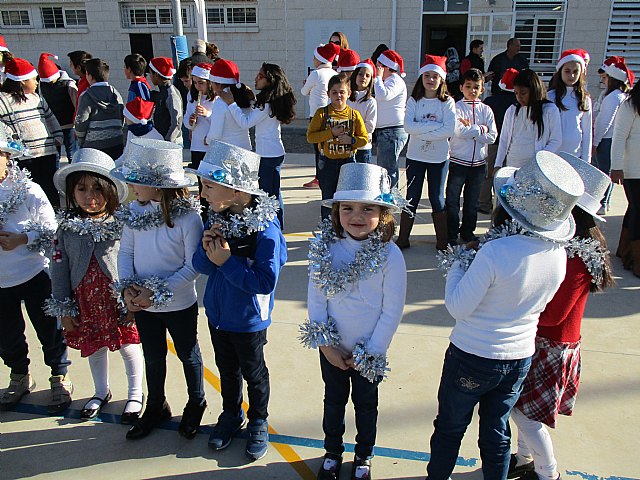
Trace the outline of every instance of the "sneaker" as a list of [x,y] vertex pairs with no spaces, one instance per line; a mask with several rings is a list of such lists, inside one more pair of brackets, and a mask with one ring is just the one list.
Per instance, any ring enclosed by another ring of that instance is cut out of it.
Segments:
[[371,473],[371,461],[368,459],[362,459],[356,456],[352,465],[351,480],[369,480],[372,478]]
[[0,398],[0,411],[6,411],[11,409],[20,402],[21,399],[35,389],[35,382],[29,373],[25,374],[12,374],[10,376],[10,382],[8,388],[5,390]]
[[318,189],[320,188],[318,179],[316,178],[315,178],[309,182],[303,184],[303,188],[312,189]]
[[342,456],[328,452],[323,456],[323,462],[321,466],[317,476],[317,480],[339,480],[340,471],[342,464]]
[[66,375],[52,375],[49,380],[51,385],[51,399],[47,410],[49,415],[54,415],[64,412],[70,405],[72,400],[71,395],[73,392],[73,385],[69,378],[68,374]]
[[507,479],[519,479],[528,472],[533,472],[535,476],[534,467],[534,463],[533,461],[523,464],[519,466],[516,466],[517,462],[517,458],[515,454],[511,454],[510,459],[509,468],[507,476]]
[[268,442],[269,438],[268,431],[268,422],[264,419],[260,419],[258,420],[253,420],[248,423],[247,428],[248,437],[246,447],[246,455],[252,460],[258,460],[262,458],[266,455],[268,448]]
[[217,424],[213,427],[213,431],[210,435],[208,442],[209,447],[216,451],[224,449],[230,444],[233,437],[243,426],[245,422],[245,418],[243,410],[241,408],[239,417],[224,411],[219,415]]

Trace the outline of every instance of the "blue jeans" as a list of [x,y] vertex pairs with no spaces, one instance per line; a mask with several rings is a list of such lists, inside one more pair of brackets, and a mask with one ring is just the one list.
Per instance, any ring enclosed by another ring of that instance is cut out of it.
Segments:
[[[65,152],[68,160],[68,163],[72,163],[72,158],[76,151],[77,151],[78,147],[75,137],[75,131],[73,127],[68,129],[62,129],[63,139],[63,144],[65,148]],[[61,146],[57,146],[58,156],[62,155],[61,154]]]
[[365,163],[369,164],[372,163],[372,150],[370,149],[366,149],[364,150],[357,150],[355,157],[357,163]]
[[[612,138],[606,138],[601,140],[600,144],[596,147],[597,159],[597,167],[604,173],[610,176],[611,170],[611,152]],[[601,203],[605,208],[609,206],[613,188],[613,183],[611,183],[606,191]]]
[[402,126],[390,127],[376,130],[377,154],[377,164],[386,169],[391,179],[392,188],[397,186],[399,176],[398,167],[398,162],[399,156],[408,139],[408,135]]
[[454,468],[464,434],[471,421],[475,406],[479,403],[479,444],[484,480],[506,480],[510,457],[510,437],[509,416],[521,392],[524,380],[529,370],[531,358],[515,360],[497,360],[480,357],[465,352],[451,344],[446,352],[438,395],[438,411],[434,424],[435,429],[430,442],[431,458],[427,466],[427,472],[429,480],[445,480],[449,478]]
[[417,161],[407,158],[407,167],[406,171],[407,181],[407,199],[410,203],[409,207],[415,215],[421,198],[425,176],[426,174],[428,185],[428,194],[433,213],[438,213],[445,210],[445,202],[444,195],[445,181],[447,174],[448,161],[440,163],[430,163]]
[[281,228],[284,229],[283,217],[284,207],[281,191],[281,167],[285,157],[284,155],[277,157],[261,157],[259,169],[259,188],[263,190],[269,194],[269,196],[275,196],[279,202],[280,208],[277,214],[277,218],[279,219]]
[[[459,232],[462,239],[467,242],[474,239],[474,232],[477,222],[478,201],[484,178],[485,172],[485,165],[473,166],[475,167],[461,165],[451,162],[449,166],[449,172],[446,189],[447,230],[449,241],[456,241]],[[460,225],[459,215],[460,207],[460,198],[464,186],[464,198],[462,224]]]
[[182,124],[181,129],[183,141],[183,148],[189,150],[191,147],[191,140],[190,135],[191,131],[183,125]]
[[[317,177],[319,182],[323,201],[326,199],[331,199],[336,191],[337,187],[340,169],[345,164],[355,162],[355,157],[350,157],[346,159],[330,159],[321,154],[318,163],[318,173]],[[331,208],[322,206],[321,209],[321,215],[323,219],[330,218]]]

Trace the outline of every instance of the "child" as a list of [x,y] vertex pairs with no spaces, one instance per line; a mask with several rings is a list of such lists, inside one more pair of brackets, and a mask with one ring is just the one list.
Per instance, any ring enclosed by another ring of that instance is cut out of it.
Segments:
[[[182,117],[183,119],[186,112],[188,98],[187,97],[192,85],[192,70],[194,66],[193,62],[190,57],[181,60],[176,73],[174,77],[173,84],[179,91],[181,95],[183,111],[182,112]],[[181,126],[181,130],[184,148],[190,150],[191,146],[190,134],[189,129],[185,127],[184,122]]]
[[200,162],[205,155],[208,149],[205,139],[209,131],[212,109],[215,98],[215,94],[212,83],[209,80],[212,65],[202,63],[193,67],[192,74],[192,84],[187,99],[187,106],[183,121],[184,126],[190,130],[191,134],[191,158],[190,167],[197,169]]
[[180,93],[175,86],[172,85],[172,79],[176,71],[173,66],[172,59],[165,57],[156,57],[151,59],[149,63],[150,71],[149,75],[153,85],[158,87],[159,92],[154,97],[155,108],[154,115],[154,123],[155,127],[162,136],[164,140],[183,145],[181,128],[183,120],[183,107]]
[[453,136],[456,121],[455,102],[449,95],[445,82],[446,74],[446,57],[440,56],[425,55],[425,61],[420,68],[420,75],[415,84],[408,102],[404,119],[404,130],[410,135],[406,161],[407,191],[407,200],[410,201],[409,212],[402,212],[400,229],[396,243],[400,249],[410,248],[409,238],[422,192],[425,174],[427,178],[429,199],[432,209],[432,216],[436,237],[436,249],[441,250],[447,249],[447,214],[445,209],[444,192],[449,156],[449,138]]
[[[332,198],[337,186],[341,166],[355,161],[355,154],[357,149],[367,144],[368,140],[368,135],[360,113],[347,105],[347,101],[351,93],[348,78],[343,74],[333,76],[329,81],[328,92],[331,102],[328,106],[317,109],[308,127],[307,134],[307,142],[318,144],[320,155],[318,166],[318,176],[323,200]],[[331,209],[323,205],[321,209],[322,218],[329,218]]]
[[[314,68],[303,82],[303,86],[301,90],[302,95],[309,97],[309,115],[310,121],[318,109],[324,107],[329,104],[329,99],[327,93],[329,80],[336,74],[332,67],[332,63],[340,51],[340,46],[331,42],[325,45],[321,44],[314,50],[313,64]],[[313,180],[304,184],[303,188],[319,188],[318,178],[319,148],[317,144],[314,144],[315,162],[316,172]]]
[[124,106],[120,95],[116,89],[108,83],[109,75],[109,66],[99,58],[94,58],[86,62],[85,67],[87,80],[90,86],[80,97],[75,123],[76,132],[80,148],[95,148],[108,154],[114,160],[121,156],[124,148],[122,127],[123,123],[123,110]]
[[29,171],[33,181],[41,186],[50,202],[54,206],[59,206],[59,197],[52,180],[55,171],[57,167],[57,146],[61,145],[63,138],[61,128],[45,99],[36,93],[37,87],[37,70],[27,61],[19,58],[15,58],[7,62],[5,67],[7,77],[2,86],[0,97],[0,121],[10,126],[14,133],[25,146],[21,159],[17,159],[19,167]]
[[196,435],[206,406],[203,383],[203,366],[197,338],[197,322],[198,310],[195,281],[198,275],[192,267],[191,259],[202,236],[202,224],[198,210],[186,189],[194,183],[185,176],[182,166],[182,147],[170,142],[137,138],[132,140],[122,166],[112,170],[111,175],[130,184],[137,198],[126,207],[121,208],[115,216],[124,223],[118,260],[119,281],[114,286],[117,293],[124,301],[129,311],[133,312],[143,348],[146,371],[148,398],[144,413],[127,432],[127,439],[139,439],[145,437],[158,425],[171,418],[171,411],[165,396],[167,341],[167,329],[174,343],[178,358],[182,363],[187,386],[188,398],[178,430],[179,434],[191,440]]
[[277,214],[281,227],[284,228],[283,217],[283,203],[280,188],[280,177],[281,167],[285,158],[285,152],[281,137],[281,124],[289,124],[295,116],[295,108],[296,101],[291,87],[283,70],[277,65],[264,62],[255,79],[255,88],[260,91],[252,108],[247,115],[234,100],[234,95],[230,92],[222,91],[219,97],[229,105],[228,111],[239,126],[248,129],[255,126],[256,152],[261,156],[259,174],[259,187],[270,195],[278,198],[280,207]]
[[76,111],[78,106],[79,99],[86,89],[90,86],[86,78],[86,62],[92,58],[92,54],[79,50],[77,51],[70,52],[66,55],[69,57],[69,65],[74,75],[78,77],[77,85],[78,91],[75,101]]
[[604,234],[596,224],[595,219],[605,220],[596,214],[599,207],[598,199],[603,196],[610,183],[609,177],[578,157],[562,152],[560,156],[576,170],[585,184],[585,193],[578,202],[572,213],[576,224],[576,232],[566,249],[568,258],[566,275],[558,290],[540,315],[536,338],[536,350],[531,362],[531,367],[523,385],[523,389],[511,416],[518,429],[518,450],[510,462],[508,478],[522,478],[530,480],[560,479],[550,435],[544,425],[555,428],[558,415],[572,415],[579,384],[581,364],[581,323],[589,293],[601,291],[614,285],[611,267]]
[[5,71],[5,64],[14,57],[10,51],[5,41],[4,36],[0,35],[0,87],[4,82],[6,78]]
[[[458,232],[464,244],[478,239],[474,233],[477,222],[478,203],[480,191],[484,177],[488,145],[494,143],[498,134],[492,109],[479,100],[484,90],[484,74],[479,70],[471,67],[462,76],[462,83],[459,88],[465,98],[456,103],[456,113],[455,132],[450,141],[450,161],[446,192],[447,232],[449,245],[457,245]],[[464,199],[462,225],[459,218],[460,198],[464,186]]]
[[114,216],[115,211],[128,194],[126,183],[108,177],[115,164],[107,154],[94,149],[79,149],[74,162],[59,169],[54,176],[56,187],[66,198],[66,211],[59,215],[52,269],[52,298],[47,301],[46,313],[60,318],[68,346],[80,350],[81,357],[87,357],[95,386],[94,396],[85,404],[80,413],[80,419],[92,419],[98,416],[103,406],[110,401],[108,350],[119,350],[125,364],[129,388],[128,399],[121,417],[121,423],[130,424],[137,420],[142,404],[143,359],[136,324],[129,323],[119,308],[110,286],[117,277],[117,258],[122,225]]
[[509,166],[518,168],[535,156],[536,152],[543,150],[554,152],[558,151],[562,142],[562,135],[560,115],[557,107],[546,98],[546,90],[539,76],[533,71],[529,69],[521,70],[514,80],[514,88],[517,104],[510,106],[505,115],[495,162],[495,168]]
[[479,403],[480,419],[478,443],[482,460],[482,472],[485,479],[505,479],[509,466],[510,442],[509,415],[519,395],[535,349],[535,334],[539,315],[556,292],[566,274],[566,253],[560,243],[571,239],[576,229],[570,212],[584,192],[584,186],[580,177],[570,165],[555,154],[543,150],[521,168],[505,167],[497,172],[494,182],[500,205],[494,212],[494,227],[466,270],[461,261],[454,261],[448,273],[445,288],[445,306],[456,321],[445,356],[438,396],[438,410],[430,443],[431,455],[427,468],[428,479],[448,479],[453,471],[465,431],[472,419],[474,409]]
[[387,374],[386,353],[402,316],[406,290],[406,266],[400,250],[391,242],[394,232],[394,214],[399,210],[390,189],[390,181],[385,169],[375,165],[355,163],[341,167],[338,186],[333,199],[322,202],[331,207],[331,220],[321,222],[322,231],[311,244],[309,254],[308,321],[301,326],[301,342],[309,348],[319,348],[322,377],[325,385],[323,423],[325,455],[317,479],[338,479],[342,462],[345,409],[350,389],[355,411],[357,436],[351,479],[370,479],[376,432],[379,384]]
[[554,102],[560,113],[562,133],[562,142],[558,151],[570,153],[589,163],[591,162],[592,132],[592,102],[586,87],[586,63],[582,53],[577,50],[568,50],[563,52],[557,66],[557,71],[552,78],[550,83],[549,100]]
[[268,371],[263,352],[274,303],[274,293],[280,272],[287,259],[287,247],[276,216],[277,200],[268,196],[258,188],[259,155],[230,144],[214,141],[209,152],[194,172],[203,182],[203,194],[211,206],[210,216],[202,240],[193,256],[193,266],[199,272],[209,276],[203,300],[215,355],[215,361],[220,373],[223,409],[207,443],[214,450],[222,450],[229,445],[233,436],[243,427],[245,416],[242,406],[243,377],[246,381],[249,401],[246,454],[252,461],[266,456],[268,445],[268,405],[270,388]]
[[[217,98],[213,105],[209,131],[206,138],[207,144],[212,144],[214,140],[222,141],[248,150],[252,149],[248,128],[239,125],[233,118],[224,100]],[[249,109],[255,97],[252,91],[246,85],[239,83],[239,71],[237,66],[234,62],[224,59],[218,59],[212,67],[210,79],[213,85],[214,90],[218,96],[224,91],[231,93],[236,103],[245,113],[249,113]]]
[[21,304],[24,300],[26,310],[42,346],[45,363],[51,370],[51,396],[48,406],[48,413],[52,415],[61,413],[70,405],[73,386],[67,373],[68,366],[71,362],[67,359],[67,350],[62,330],[58,326],[55,318],[45,315],[42,306],[51,294],[51,283],[48,273],[49,258],[44,253],[49,247],[56,228],[55,214],[41,187],[30,180],[27,171],[19,168],[13,161],[24,152],[24,145],[12,138],[13,131],[0,122],[0,265],[0,308],[2,315],[0,326],[0,356],[11,372],[9,386],[0,397],[0,410],[9,410],[19,403],[22,397],[35,389],[35,382],[29,372],[28,348],[25,336],[25,324]]
[[347,48],[340,51],[336,71],[339,73],[344,73],[350,78],[357,67],[357,66],[361,61],[359,54],[355,51]]
[[367,59],[357,65],[350,78],[351,94],[347,102],[348,106],[359,112],[363,119],[368,136],[368,143],[356,151],[356,161],[362,163],[372,163],[372,136],[377,120],[377,103],[373,95],[373,80],[376,74],[375,64],[369,59]]
[[124,109],[123,114],[127,128],[127,139],[122,156],[118,160],[119,164],[128,156],[128,150],[131,140],[135,138],[143,138],[159,140],[163,140],[162,135],[157,131],[151,118],[154,107],[154,103],[150,101],[144,101],[141,97],[137,97],[126,104]]
[[137,53],[126,55],[124,61],[124,72],[125,78],[131,81],[128,92],[127,101],[128,102],[132,101],[135,97],[140,97],[144,100],[148,101],[151,100],[150,86],[145,77],[145,73],[147,66],[147,62],[143,56]]

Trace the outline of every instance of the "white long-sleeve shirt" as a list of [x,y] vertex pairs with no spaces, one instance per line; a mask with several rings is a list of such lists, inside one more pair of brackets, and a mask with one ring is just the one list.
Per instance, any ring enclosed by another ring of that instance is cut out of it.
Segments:
[[262,108],[241,109],[235,102],[228,106],[228,111],[240,128],[248,130],[250,128],[255,126],[255,133],[256,153],[262,157],[271,158],[285,155],[285,150],[281,138],[281,126],[280,122],[276,117],[272,117],[270,104],[268,103]]
[[192,131],[190,151],[206,152],[209,148],[208,145],[205,145],[204,141],[209,131],[210,125],[210,119],[214,102],[215,100],[208,100],[205,95],[202,96],[200,105],[204,107],[206,111],[205,116],[197,116],[196,124],[192,127],[189,123],[189,120],[192,114],[194,114],[197,106],[197,101],[191,101],[190,91],[187,95],[187,104],[185,114],[183,118],[183,125],[187,128]]
[[623,170],[625,179],[640,179],[640,158],[638,154],[640,151],[640,116],[630,101],[625,101],[618,110],[615,120],[613,131],[611,154],[611,170]]
[[[479,101],[470,101],[462,99],[455,104],[456,116],[454,136],[450,139],[450,161],[466,166],[479,166],[485,164],[488,153],[488,145],[495,143],[497,136],[497,129],[493,111],[489,106]],[[468,127],[462,120],[469,123]]]
[[[213,104],[209,130],[206,138],[208,146],[212,144],[214,140],[218,140],[230,144],[249,150],[253,150],[252,149],[248,128],[244,128],[237,123],[230,112],[227,104],[221,98],[216,98]],[[250,109],[245,109],[243,113],[248,113]]]
[[[174,293],[171,301],[164,307],[151,307],[144,310],[152,312],[167,312],[183,310],[197,301],[195,283],[198,274],[192,266],[192,258],[202,238],[203,226],[200,215],[194,211],[173,219],[174,226],[170,229],[166,224],[147,230],[134,230],[125,226],[122,234],[118,256],[118,273],[120,280],[136,275],[143,279],[155,276],[167,281],[168,289]],[[139,214],[159,208],[159,202],[151,201],[144,205],[134,200],[130,206],[132,211]]]
[[377,121],[377,101],[372,97],[363,102],[359,101],[364,97],[367,92],[361,91],[355,92],[356,97],[355,101],[348,100],[346,104],[360,113],[363,119],[368,136],[368,143],[364,147],[360,147],[359,150],[368,150],[372,149],[372,134],[375,128]]
[[[591,98],[587,98],[588,109],[585,113],[578,108],[578,101],[573,87],[567,87],[567,92],[562,103],[568,110],[559,110],[561,122],[562,134],[562,143],[558,150],[559,151],[570,153],[589,163],[591,162],[591,158],[593,119],[592,114],[593,112]],[[555,103],[556,95],[556,91],[552,90],[548,92],[548,99]]]
[[444,102],[436,98],[431,99],[423,98],[417,101],[411,96],[407,102],[404,120],[404,129],[409,135],[407,151],[407,158],[428,163],[443,163],[449,158],[449,140],[454,134],[456,118],[454,99],[450,98]]
[[534,353],[536,332],[539,315],[552,298],[564,279],[566,271],[566,252],[562,246],[538,238],[520,235],[515,235],[487,242],[478,252],[466,273],[457,262],[452,267],[447,277],[445,289],[445,306],[456,322],[450,337],[452,343],[465,352],[485,358],[504,360],[515,360],[529,357]]
[[626,100],[627,94],[618,89],[617,89],[606,95],[603,99],[597,116],[594,121],[593,145],[597,147],[600,143],[602,139],[608,138],[612,138],[613,134],[613,127],[617,111],[622,103]]
[[[340,348],[346,353],[351,353],[356,343],[363,339],[367,341],[367,351],[371,353],[386,353],[395,332],[401,320],[405,301],[406,289],[406,267],[402,253],[394,243],[388,241],[386,248],[388,253],[387,260],[379,272],[365,279],[348,286],[346,290],[329,299],[310,281],[308,289],[308,313],[310,322],[326,323],[329,317],[334,318],[341,339]],[[363,242],[348,237],[331,244],[332,264],[334,268],[340,268],[354,259]]]
[[328,89],[328,84],[330,79],[338,73],[330,67],[332,66],[328,64],[322,64],[317,68],[310,72],[301,90],[302,95],[309,97],[309,116],[312,117],[319,108],[322,108],[329,104]]
[[407,89],[405,81],[400,75],[394,73],[383,81],[380,76],[375,77],[374,84],[375,97],[377,104],[377,119],[376,128],[399,126],[403,125],[407,100]]

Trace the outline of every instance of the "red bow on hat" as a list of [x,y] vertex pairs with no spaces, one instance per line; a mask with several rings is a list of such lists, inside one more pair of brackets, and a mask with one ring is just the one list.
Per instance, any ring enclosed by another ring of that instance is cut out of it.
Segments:
[[171,79],[176,72],[171,58],[165,57],[155,57],[150,60],[149,65],[152,70],[162,77],[167,79]]
[[41,81],[46,83],[56,81],[60,76],[60,72],[58,66],[52,61],[50,57],[52,57],[57,60],[59,56],[49,53],[41,53],[38,64],[38,73]]
[[231,85],[235,84],[239,89],[241,85],[239,79],[239,70],[237,65],[232,61],[224,59],[218,59],[212,67],[209,80],[216,83]]
[[358,53],[353,50],[347,49],[343,49],[340,53],[338,60],[337,69],[338,72],[351,71],[355,70],[357,65],[360,61],[360,57]]
[[406,75],[404,71],[404,62],[402,57],[398,53],[390,49],[383,52],[378,58],[378,62],[387,67],[398,72],[399,72],[400,76],[405,77]]
[[152,115],[155,102],[147,101],[138,96],[126,104],[123,113],[126,118],[137,124],[147,124]]
[[332,43],[329,43],[325,45],[322,44],[317,47],[314,52],[314,57],[322,63],[327,63],[331,64],[334,60],[340,53],[340,46]]
[[426,72],[431,71],[435,72],[445,81],[447,71],[446,70],[446,66],[447,56],[438,56],[426,54],[425,59],[419,71],[420,76]]
[[5,64],[5,71],[7,78],[17,82],[37,77],[38,74],[34,66],[26,60],[19,58],[14,58]]

